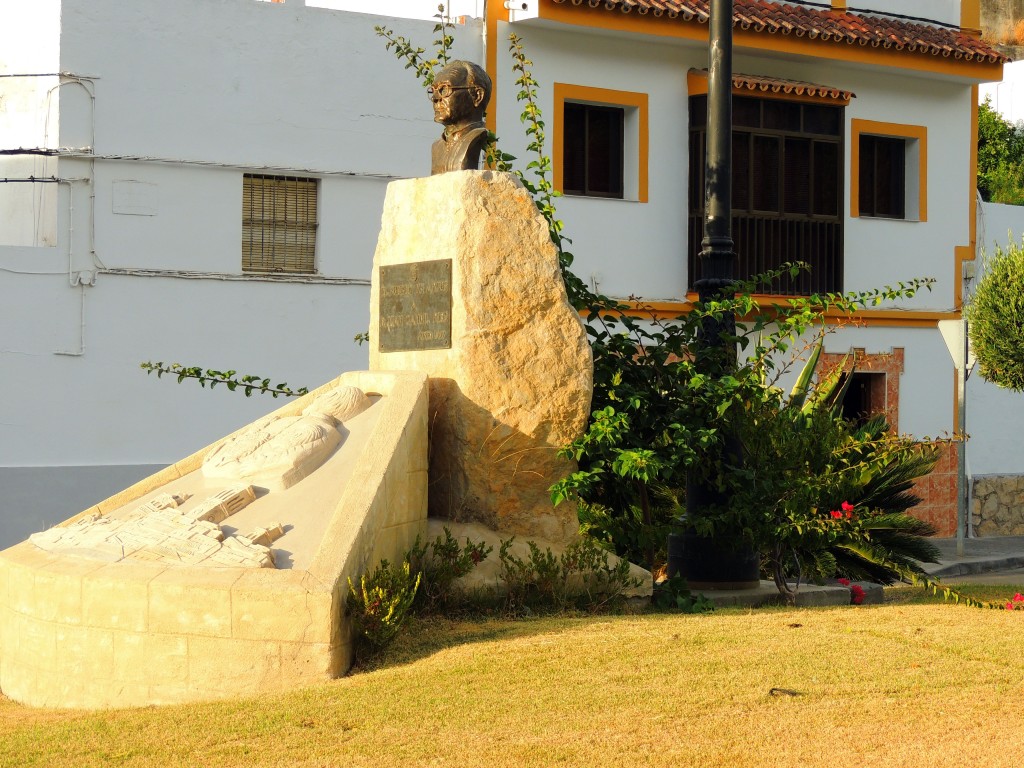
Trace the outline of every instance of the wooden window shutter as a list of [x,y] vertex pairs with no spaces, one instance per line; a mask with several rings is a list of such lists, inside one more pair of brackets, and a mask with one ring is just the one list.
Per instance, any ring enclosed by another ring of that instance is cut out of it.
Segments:
[[311,274],[315,272],[315,251],[318,202],[318,180],[305,178],[249,174],[243,175],[242,247],[242,272]]

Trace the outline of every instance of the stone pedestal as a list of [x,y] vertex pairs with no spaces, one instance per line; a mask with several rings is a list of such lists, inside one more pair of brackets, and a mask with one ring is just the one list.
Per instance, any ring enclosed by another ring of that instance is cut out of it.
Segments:
[[[555,453],[586,429],[592,390],[592,357],[583,324],[567,300],[546,223],[519,182],[512,175],[487,171],[462,171],[389,184],[375,257],[371,299],[371,370],[420,370],[430,377],[429,425],[430,429],[429,515],[464,522],[479,522],[495,530],[557,542],[571,541],[578,527],[574,505],[551,506],[549,486],[575,468]],[[450,259],[450,315],[443,269]],[[382,269],[415,264],[423,266],[386,271],[382,290]]]

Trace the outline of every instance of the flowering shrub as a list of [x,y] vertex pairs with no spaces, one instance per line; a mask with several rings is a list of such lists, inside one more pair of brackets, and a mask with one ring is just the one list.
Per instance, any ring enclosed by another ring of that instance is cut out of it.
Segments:
[[851,583],[849,579],[843,578],[838,578],[838,583],[849,588],[851,592],[851,604],[856,605],[861,605],[865,598],[865,591],[860,585]]

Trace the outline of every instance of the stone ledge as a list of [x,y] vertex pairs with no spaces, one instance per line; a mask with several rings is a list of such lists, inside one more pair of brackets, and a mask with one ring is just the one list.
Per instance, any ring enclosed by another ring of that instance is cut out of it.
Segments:
[[[714,604],[716,608],[729,607],[759,607],[786,604],[773,581],[762,580],[757,588],[738,590],[694,590],[694,594],[702,595]],[[850,590],[847,586],[832,584],[824,585],[802,584],[796,596],[796,607],[850,606]],[[865,591],[865,599],[863,604],[876,604],[882,602],[883,589],[880,585],[867,582],[851,582],[862,587]]]

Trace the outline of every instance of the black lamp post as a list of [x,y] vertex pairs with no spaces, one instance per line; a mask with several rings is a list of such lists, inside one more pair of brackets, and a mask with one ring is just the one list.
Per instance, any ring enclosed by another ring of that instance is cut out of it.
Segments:
[[[705,223],[699,265],[701,278],[694,283],[701,303],[733,296],[736,258],[731,225],[732,188],[732,46],[733,0],[710,0],[708,114],[705,177]],[[669,538],[669,571],[682,573],[693,587],[746,588],[759,586],[757,552],[737,550],[734,542],[705,539],[691,530]],[[735,365],[736,345],[728,340],[736,331],[734,315],[728,314],[718,319],[707,319],[701,328],[697,365],[706,364],[705,374]],[[726,501],[718,490],[701,477],[691,473],[686,483],[686,508],[688,517],[699,517],[702,511]],[[739,454],[738,447],[726,447]]]
[[[732,184],[732,44],[733,0],[710,0],[708,113],[705,167],[705,206],[704,235],[698,263],[700,278],[695,284],[700,302],[704,303],[719,298],[733,295],[734,265],[736,259],[731,224]],[[713,373],[728,353],[724,336],[735,334],[735,318],[730,314],[717,319],[707,318],[702,326],[699,343],[706,352],[698,353],[698,365],[705,362],[705,373]],[[697,478],[690,478],[686,488],[686,507],[689,516],[699,516],[700,512],[713,504],[724,501],[719,492]]]
[[[705,219],[701,253],[699,258],[701,277],[695,284],[701,301],[707,301],[728,292],[735,277],[734,272],[735,257],[731,223],[732,185],[732,44],[733,0],[710,0],[709,75],[705,187]],[[723,340],[714,337],[705,339],[706,343],[721,345]]]

